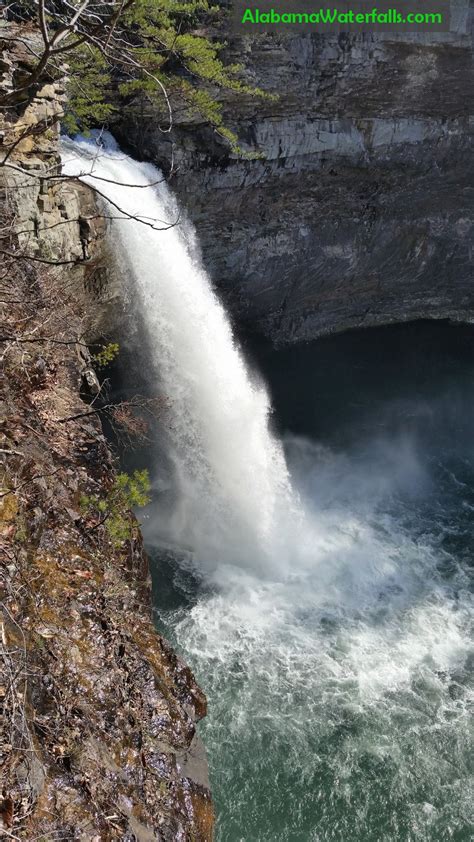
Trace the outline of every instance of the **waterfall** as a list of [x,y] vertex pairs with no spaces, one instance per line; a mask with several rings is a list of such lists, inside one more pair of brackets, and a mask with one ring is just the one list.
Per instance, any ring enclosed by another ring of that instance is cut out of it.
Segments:
[[[166,454],[173,466],[173,503],[163,516],[163,499],[154,505],[147,528],[148,546],[161,567],[154,599],[161,629],[195,670],[211,702],[204,734],[211,764],[212,788],[220,817],[219,842],[332,839],[441,840],[468,838],[470,738],[472,597],[468,587],[474,501],[471,447],[457,441],[459,418],[448,426],[433,454],[427,434],[391,436],[371,405],[363,417],[364,443],[337,450],[301,436],[285,436],[284,446],[271,431],[269,395],[245,362],[226,314],[199,259],[192,227],[185,222],[159,170],[129,159],[107,135],[104,146],[85,140],[63,142],[63,169],[100,189],[114,260],[128,281],[144,326],[146,346],[142,361],[169,404],[155,425],[165,430]],[[443,418],[443,406],[455,404],[448,395],[428,395],[433,417]],[[162,537],[194,552],[189,566],[182,554],[164,551]],[[462,415],[472,424],[472,373],[470,369]],[[345,416],[361,399],[356,387],[338,415]],[[151,452],[151,470],[161,474],[160,457]],[[404,415],[413,421],[419,401],[417,396]],[[303,367],[303,375],[321,364],[319,357]],[[330,369],[335,389],[344,386]]]
[[291,489],[282,446],[269,430],[270,403],[265,387],[251,376],[236,342],[228,318],[198,258],[191,227],[179,218],[179,209],[160,171],[150,164],[139,163],[122,154],[110,135],[103,137],[99,148],[94,140],[63,141],[63,163],[65,174],[81,175],[81,180],[96,187],[108,199],[107,215],[112,217],[109,234],[116,260],[138,296],[151,351],[151,365],[167,400],[166,422],[177,480],[179,498],[167,525],[168,533],[178,543],[188,545],[201,559],[216,563],[223,560],[255,567],[278,554],[272,543],[280,539],[276,526],[290,515],[298,519],[298,503]]

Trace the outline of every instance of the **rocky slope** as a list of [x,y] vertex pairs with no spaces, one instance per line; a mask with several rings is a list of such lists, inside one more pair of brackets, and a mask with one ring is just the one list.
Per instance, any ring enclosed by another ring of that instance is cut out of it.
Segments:
[[[275,34],[235,35],[223,24],[229,60],[244,62],[244,79],[280,96],[276,102],[224,97],[226,122],[236,130],[246,149],[263,151],[263,160],[240,161],[194,116],[177,110],[173,136],[176,173],[171,182],[196,225],[205,262],[238,317],[280,342],[303,340],[334,330],[427,317],[470,320],[474,313],[474,290],[471,256],[474,181],[473,176],[473,118],[472,13],[468,0],[452,2],[452,32],[431,34]],[[158,119],[140,106],[125,113],[116,133],[138,154],[168,168],[170,159],[170,138],[158,129]]]
[[[1,391],[0,480],[0,772],[2,784],[0,803],[0,836],[16,839],[115,840],[206,842],[212,838],[213,818],[204,750],[196,732],[196,722],[206,713],[206,699],[189,670],[153,628],[148,570],[138,523],[125,505],[115,513],[128,530],[124,540],[112,536],[99,506],[83,500],[107,501],[117,482],[115,463],[93,408],[80,397],[84,390],[97,391],[98,384],[85,341],[97,328],[98,299],[105,306],[108,292],[103,283],[107,266],[101,222],[91,192],[58,178],[58,119],[61,114],[61,85],[40,84],[34,101],[26,111],[14,106],[5,111],[1,130],[8,166],[1,166],[1,353],[5,376]],[[2,40],[2,92],[10,90],[12,77],[32,59],[22,31],[20,41]]]

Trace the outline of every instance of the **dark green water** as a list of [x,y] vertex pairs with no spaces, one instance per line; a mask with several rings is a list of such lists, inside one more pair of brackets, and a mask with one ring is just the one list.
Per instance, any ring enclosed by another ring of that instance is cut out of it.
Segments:
[[[474,329],[420,323],[331,337],[302,347],[277,351],[251,340],[243,340],[247,356],[268,382],[274,405],[273,426],[283,439],[293,482],[312,527],[313,554],[289,554],[286,569],[264,578],[226,562],[211,577],[198,559],[153,547],[157,626],[181,650],[209,697],[209,715],[201,728],[208,752],[220,842],[440,842],[473,840],[472,702],[473,698],[472,603],[472,548],[474,501]],[[304,532],[290,536],[293,547],[306,540]]]

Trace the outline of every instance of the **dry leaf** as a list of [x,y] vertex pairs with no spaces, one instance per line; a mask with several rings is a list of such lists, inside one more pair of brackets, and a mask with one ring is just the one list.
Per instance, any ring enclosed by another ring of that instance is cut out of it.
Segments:
[[13,802],[11,798],[5,798],[0,804],[0,819],[4,827],[8,828],[12,827],[13,819]]

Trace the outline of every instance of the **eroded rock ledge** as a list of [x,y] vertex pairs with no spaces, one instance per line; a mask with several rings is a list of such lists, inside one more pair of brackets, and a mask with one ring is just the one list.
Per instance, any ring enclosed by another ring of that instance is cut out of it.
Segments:
[[[3,715],[0,733],[0,835],[16,839],[115,840],[206,842],[212,838],[213,816],[204,750],[196,732],[196,723],[206,712],[206,699],[191,673],[154,629],[151,616],[148,566],[138,525],[128,510],[122,513],[132,523],[130,537],[120,545],[113,543],[104,523],[80,501],[86,495],[106,496],[116,477],[114,461],[96,415],[80,397],[80,388],[92,378],[91,359],[82,337],[97,308],[91,293],[91,281],[108,268],[100,223],[94,216],[93,199],[79,187],[47,178],[59,172],[58,129],[62,91],[44,83],[27,113],[10,109],[2,127],[4,150],[32,124],[42,128],[38,135],[26,133],[9,158],[11,167],[2,169],[2,353],[5,375],[1,398],[0,473],[0,657],[0,703]],[[29,56],[4,56],[3,86],[8,86],[14,60],[29,61]],[[73,261],[63,266],[54,265],[57,260]]]
[[279,95],[277,103],[224,96],[225,120],[250,151],[261,150],[262,160],[239,161],[196,115],[177,110],[172,137],[159,131],[159,119],[148,110],[143,120],[139,109],[123,112],[116,133],[139,154],[169,168],[171,140],[175,142],[173,186],[197,227],[205,264],[236,316],[280,343],[307,340],[327,332],[420,318],[448,318],[468,321],[474,317],[474,289],[471,254],[474,208],[472,8],[468,0],[451,2],[452,31],[448,33],[234,34],[224,22],[219,36],[228,40],[228,60],[244,63],[243,79]]

